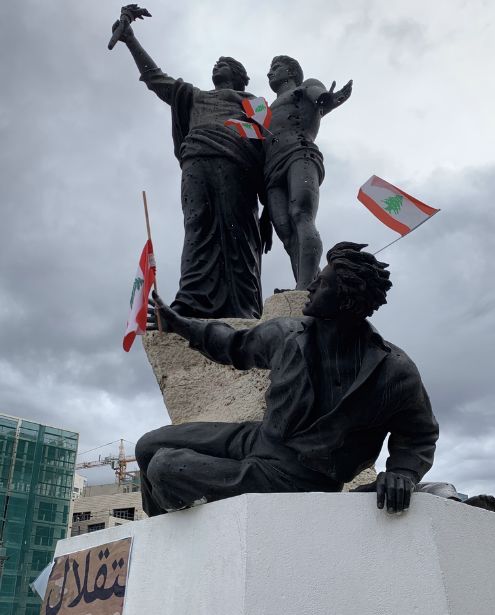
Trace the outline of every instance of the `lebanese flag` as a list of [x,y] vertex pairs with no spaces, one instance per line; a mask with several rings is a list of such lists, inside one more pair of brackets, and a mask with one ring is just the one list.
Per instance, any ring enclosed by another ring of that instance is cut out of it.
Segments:
[[141,255],[132,290],[130,302],[130,310],[126,330],[123,341],[123,347],[126,352],[130,350],[136,335],[143,335],[146,331],[148,297],[152,286],[155,280],[156,267],[151,240],[147,240]]
[[258,139],[262,140],[264,139],[258,126],[255,124],[245,121],[234,119],[230,119],[224,122],[224,126],[230,126],[239,133],[241,137],[245,138]]
[[270,125],[272,117],[272,112],[265,98],[261,97],[250,99],[243,99],[242,105],[247,117],[253,120],[265,128],[268,129]]
[[393,230],[404,236],[423,223],[440,210],[429,206],[382,179],[374,175],[359,189],[357,198],[382,222]]

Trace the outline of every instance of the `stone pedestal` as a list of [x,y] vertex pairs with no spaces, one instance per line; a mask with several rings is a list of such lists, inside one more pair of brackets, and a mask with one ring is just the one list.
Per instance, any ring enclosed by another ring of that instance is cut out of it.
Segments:
[[[198,421],[215,421],[238,422],[249,420],[262,420],[266,407],[264,395],[269,383],[269,372],[265,370],[252,369],[248,371],[237,370],[230,366],[219,365],[206,358],[198,352],[190,349],[188,343],[176,334],[163,334],[156,332],[146,333],[143,339],[143,344],[164,399],[170,417],[173,424]],[[294,317],[301,316],[304,304],[307,300],[307,293],[300,291],[290,291],[270,296],[265,303],[261,321],[244,319],[222,319],[235,328],[246,328],[275,317]],[[365,471],[351,483],[351,487],[371,482],[377,477],[374,468]]]
[[56,556],[92,547],[129,536],[133,537],[124,615],[373,615],[493,615],[495,602],[493,571],[495,567],[495,514],[427,494],[414,494],[410,511],[395,517],[376,509],[376,495],[355,493],[337,494],[303,493],[299,494],[250,494],[59,541]]
[[[143,345],[163,395],[165,404],[173,424],[195,421],[219,421],[238,422],[248,420],[261,420],[266,409],[264,395],[269,383],[267,370],[252,369],[247,371],[241,371],[229,366],[225,366],[214,363],[196,351],[190,349],[187,341],[175,334],[162,334],[158,332],[146,333],[143,339]],[[262,320],[246,319],[222,319],[234,328],[249,328],[274,317],[292,317],[301,316],[304,304],[307,300],[307,292],[291,291],[271,296],[266,300]]]

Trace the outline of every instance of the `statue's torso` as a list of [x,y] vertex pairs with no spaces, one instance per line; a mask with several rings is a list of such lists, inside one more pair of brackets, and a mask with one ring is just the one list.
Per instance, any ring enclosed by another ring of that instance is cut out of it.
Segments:
[[270,127],[273,137],[266,140],[265,147],[268,154],[273,147],[283,147],[288,144],[303,140],[309,142],[314,142],[319,130],[321,117],[315,101],[311,100],[308,94],[308,88],[304,84],[281,95],[270,105],[272,112],[272,121]]
[[[237,131],[224,125],[227,119],[245,119],[242,105],[242,101],[247,98],[253,98],[253,94],[227,89],[204,91],[194,87],[188,113],[187,133],[181,145],[180,152],[180,159],[182,163],[187,159],[200,157],[209,158],[228,158],[238,165],[261,176],[263,161],[263,150],[260,141],[242,138]],[[255,181],[253,183],[253,192],[257,189]]]
[[[336,333],[327,321],[312,318],[309,325],[306,321],[303,332],[287,320],[290,332],[281,344],[270,375],[271,383],[266,395],[267,411],[265,418],[264,429],[274,437],[288,438],[311,427],[319,418],[332,412],[337,406],[358,377],[366,348],[369,328],[365,323],[354,331]],[[287,390],[291,390],[290,402],[287,398]]]
[[190,131],[202,126],[206,126],[210,128],[215,124],[224,128],[224,122],[229,119],[245,119],[242,106],[242,100],[246,98],[252,98],[251,94],[228,89],[204,91],[194,87],[193,101],[190,118]]

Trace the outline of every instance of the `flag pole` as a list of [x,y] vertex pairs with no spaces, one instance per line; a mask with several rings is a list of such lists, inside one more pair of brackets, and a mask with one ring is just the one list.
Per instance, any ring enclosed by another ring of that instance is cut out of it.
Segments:
[[428,217],[426,218],[415,227],[405,234],[400,236],[393,241],[388,244],[377,251],[377,252],[373,253],[374,256],[392,245],[397,242],[404,237],[409,235],[410,234],[420,226],[430,219],[440,211],[442,209],[438,209]]
[[404,237],[406,235],[402,235],[400,236],[391,242],[374,253],[373,252],[373,256],[377,256],[376,255],[392,245]]
[[[151,242],[151,234],[149,218],[147,203],[146,191],[143,189],[142,194],[145,216],[148,240]],[[157,318],[158,330],[162,332],[161,320],[158,315],[158,309],[155,304],[155,314]],[[153,284],[155,292],[158,293],[157,285],[156,280],[156,273],[155,278]]]

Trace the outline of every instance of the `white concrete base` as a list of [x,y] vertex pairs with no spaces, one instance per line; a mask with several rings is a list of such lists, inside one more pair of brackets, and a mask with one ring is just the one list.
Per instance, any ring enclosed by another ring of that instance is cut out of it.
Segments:
[[299,494],[250,494],[61,541],[57,545],[56,556],[132,535],[134,539],[124,615],[472,615],[493,615],[495,611],[495,514],[427,494],[414,494],[410,511],[400,516],[392,516],[376,509],[375,494],[344,493],[340,494],[303,493]]

